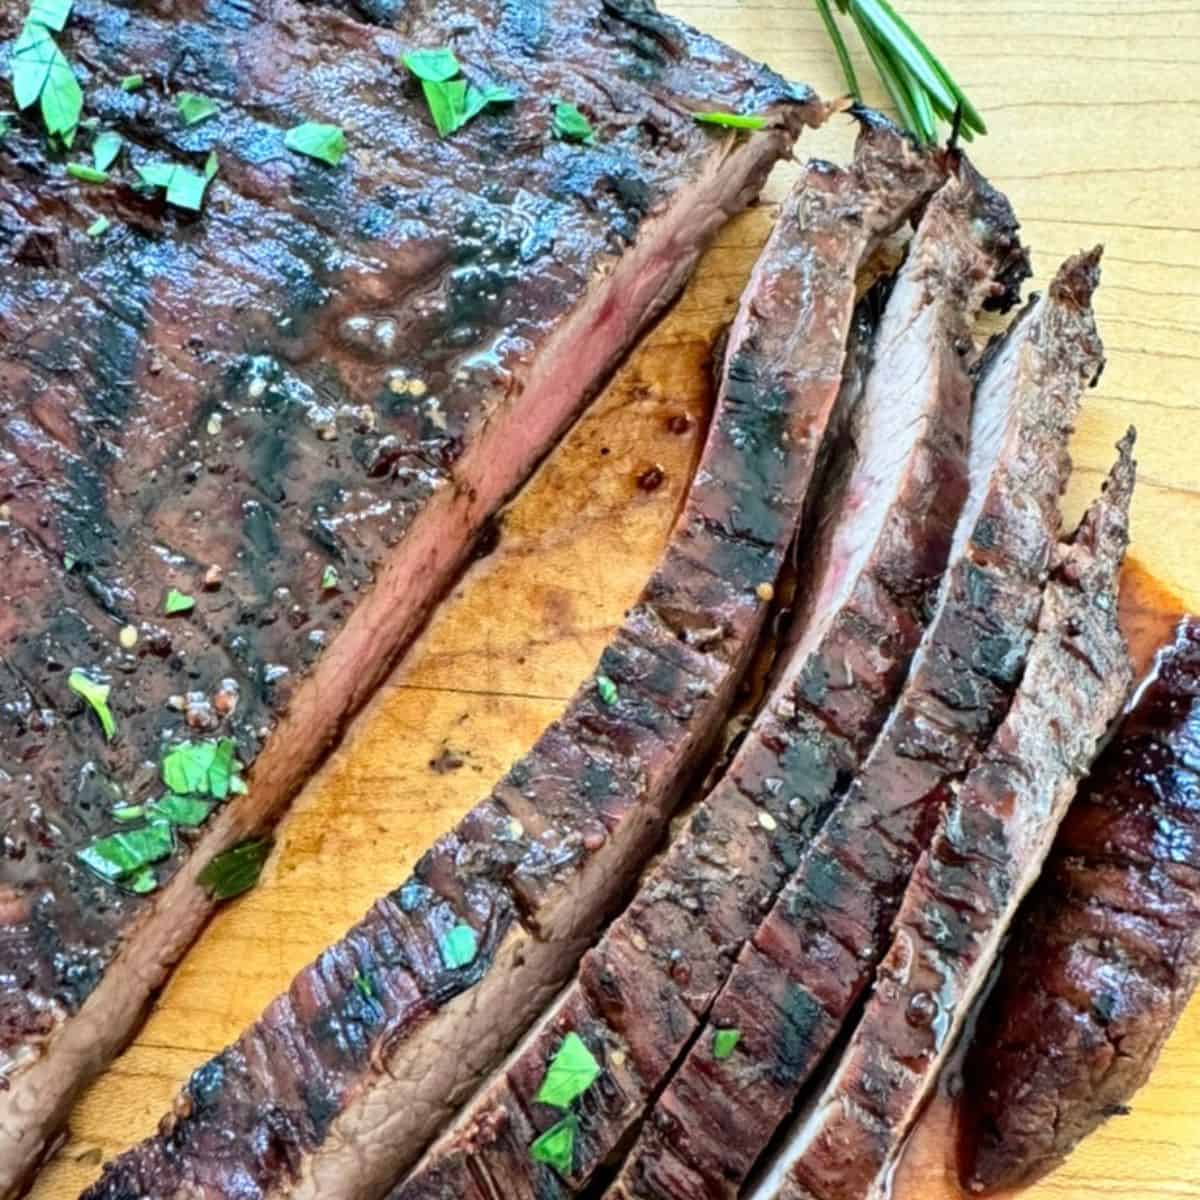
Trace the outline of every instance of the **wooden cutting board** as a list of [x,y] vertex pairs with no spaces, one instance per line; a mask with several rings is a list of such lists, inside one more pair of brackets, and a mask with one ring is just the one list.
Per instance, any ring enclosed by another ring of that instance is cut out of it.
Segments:
[[[677,308],[654,332],[508,511],[496,551],[472,568],[384,690],[294,807],[259,889],[221,913],[171,981],[134,1045],[78,1105],[69,1139],[32,1193],[37,1200],[69,1200],[96,1175],[100,1161],[150,1132],[190,1070],[233,1038],[309,959],[403,877],[424,847],[474,803],[562,708],[652,568],[694,464],[709,398],[706,380],[710,344],[729,315],[771,223],[770,205],[732,223]],[[1188,0],[902,0],[900,6],[952,66],[993,127],[974,155],[982,169],[1013,198],[1031,244],[1039,285],[1065,255],[1103,240],[1108,248],[1098,309],[1111,360],[1101,388],[1090,396],[1075,444],[1077,474],[1066,504],[1072,518],[1098,486],[1120,432],[1137,423],[1142,477],[1136,505],[1135,554],[1142,565],[1200,610],[1200,201],[1200,4]],[[1200,1002],[1179,1029],[1130,1117],[1113,1122],[1027,1200],[1200,1198]],[[665,6],[829,96],[843,87],[811,0],[666,0]],[[896,1200],[949,1200],[936,1144]],[[802,146],[800,154],[845,159],[853,141],[848,122],[840,121]],[[654,465],[665,473],[657,491],[641,490],[637,478]],[[681,412],[695,418],[686,434],[671,433],[667,421]],[[780,197],[791,172],[781,167],[768,194]]]

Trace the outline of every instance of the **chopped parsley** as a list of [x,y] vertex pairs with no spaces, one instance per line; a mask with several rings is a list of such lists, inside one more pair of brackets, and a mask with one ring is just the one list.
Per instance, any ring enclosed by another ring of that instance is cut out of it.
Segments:
[[509,104],[516,100],[516,94],[511,89],[492,83],[479,87],[460,77],[461,67],[453,51],[448,48],[411,51],[402,57],[403,64],[419,80],[431,115],[440,136],[445,138],[459,130],[490,106]]
[[530,1147],[530,1157],[534,1162],[548,1165],[564,1177],[569,1176],[574,1166],[574,1147],[578,1124],[578,1118],[573,1114],[569,1114],[536,1139]]
[[145,814],[145,808],[141,805],[122,805],[112,811],[111,816],[118,822],[125,823],[142,818]]
[[137,167],[138,174],[149,188],[165,190],[167,203],[193,212],[201,209],[208,184],[217,172],[217,160],[215,153],[209,155],[203,174],[177,164],[166,162],[153,162]]
[[347,142],[343,131],[336,125],[306,122],[289,130],[284,137],[285,146],[295,152],[335,167],[339,165],[347,151]]
[[93,871],[109,881],[118,882],[135,875],[151,864],[166,858],[172,853],[175,843],[171,826],[165,821],[152,822],[141,828],[118,833],[97,840],[77,852],[77,857]]
[[139,90],[143,86],[145,81],[143,75],[139,73],[135,73],[124,76],[120,82],[120,86],[122,91],[129,93]]
[[73,5],[73,0],[32,0],[29,10],[27,20],[58,32],[63,31],[69,19]]
[[472,927],[460,922],[450,929],[442,938],[440,944],[441,957],[447,969],[453,970],[468,966],[475,960],[478,952],[478,936]]
[[147,894],[157,887],[158,880],[152,868],[147,866],[137,872],[127,880],[127,885],[134,893],[142,895]]
[[217,115],[220,110],[216,102],[208,97],[198,94],[186,91],[179,94],[176,105],[178,113],[185,125],[192,126],[207,120]]
[[550,1063],[536,1098],[537,1102],[565,1110],[594,1083],[601,1073],[601,1067],[586,1045],[576,1032],[567,1034]]
[[591,145],[596,144],[597,136],[594,127],[575,105],[560,100],[554,106],[553,133],[561,140]]
[[67,175],[86,183],[101,184],[109,182],[110,176],[106,171],[85,164],[70,162],[66,166]]
[[195,606],[195,598],[172,587],[168,592],[164,602],[164,614],[170,616],[182,614],[192,611]]
[[719,1029],[714,1034],[712,1042],[712,1052],[714,1059],[721,1061],[728,1059],[740,1041],[741,1033],[739,1029]]
[[187,828],[197,827],[205,821],[212,809],[212,804],[195,797],[168,793],[153,804],[150,810],[150,816],[162,818],[172,825]]
[[619,697],[618,687],[611,678],[604,674],[599,674],[596,678],[596,688],[601,701],[607,706],[612,707],[617,704]]
[[97,170],[106,171],[112,166],[120,153],[123,143],[122,137],[114,131],[105,131],[98,134],[93,142],[92,153],[94,164]]
[[721,112],[705,112],[692,114],[697,123],[747,131],[756,131],[761,130],[767,126],[768,122],[766,118],[759,116],[752,116]]
[[228,737],[217,741],[185,742],[173,748],[163,758],[161,772],[163,780],[170,792],[180,796],[197,795],[208,795],[221,800],[245,790],[239,774],[242,765],[236,760],[234,741]]
[[339,584],[339,575],[337,569],[331,565],[327,565],[322,573],[321,586],[322,590],[327,591],[331,591],[337,589]]
[[23,110],[40,101],[40,108],[47,133],[60,137],[67,146],[71,144],[82,113],[83,95],[69,62],[62,53],[47,27],[31,20],[25,26],[13,46],[10,61],[12,89],[19,108]]
[[68,678],[68,687],[89,705],[99,720],[106,739],[112,741],[116,733],[116,723],[108,703],[111,690],[110,685],[97,683],[80,669],[73,669]]
[[90,225],[86,231],[87,236],[93,239],[97,239],[107,233],[111,227],[111,221],[106,216],[101,216]]
[[198,875],[198,882],[208,889],[213,899],[222,900],[233,898],[253,888],[271,851],[271,842],[262,839],[248,841],[218,855],[207,864]]
[[377,998],[375,987],[372,977],[369,973],[364,974],[361,970],[356,970],[353,980],[354,987],[365,1000],[374,1002]]

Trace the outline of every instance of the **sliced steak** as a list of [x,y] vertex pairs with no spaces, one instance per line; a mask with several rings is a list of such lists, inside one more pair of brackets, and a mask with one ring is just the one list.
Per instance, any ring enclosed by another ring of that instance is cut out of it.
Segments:
[[[965,773],[972,756],[985,747],[1011,701],[1036,627],[1044,582],[1060,531],[1059,501],[1070,467],[1066,449],[1083,390],[1099,373],[1103,360],[1090,303],[1098,277],[1098,254],[1076,257],[1064,265],[1045,296],[1031,303],[983,363],[976,388],[970,459],[970,489],[930,625],[897,705],[859,775],[817,838],[805,850],[770,913],[744,949],[689,1055],[664,1093],[620,1176],[619,1196],[644,1198],[734,1197],[856,1006],[889,944],[892,921],[934,824],[945,787]],[[720,1029],[738,1033],[730,1054],[714,1053]]]
[[[895,388],[875,386],[877,367],[862,380],[864,353],[852,348],[842,399],[855,401],[850,478],[823,498],[824,515],[845,511],[847,495],[860,498],[854,520],[824,522],[826,545],[816,553],[813,588],[830,602],[811,606],[803,631],[790,636],[765,703],[729,769],[596,948],[585,957],[578,978],[396,1191],[392,1200],[533,1195],[545,1200],[578,1192],[635,1123],[688,1041],[791,858],[821,824],[840,780],[851,770],[899,682],[916,636],[923,593],[940,569],[963,488],[968,393],[950,372],[918,388],[898,377]],[[940,157],[916,152],[897,131],[871,117],[863,129],[854,166],[844,171],[813,163],[785,206],[734,330],[756,342],[777,337],[792,347],[787,372],[826,420],[838,391],[859,266],[877,241],[922,205],[944,177]],[[537,1099],[549,1064],[570,1035],[580,1038],[604,1073],[569,1112]],[[854,712],[839,714],[836,685],[817,692],[849,654],[864,661],[872,697]],[[896,360],[914,310],[906,304],[883,315],[877,336]],[[570,1139],[570,1152],[553,1170],[532,1146],[558,1129]],[[913,581],[905,596],[867,603],[892,576]],[[879,315],[872,297],[860,308],[858,345],[870,344],[861,327]],[[911,296],[911,281],[903,280],[896,292]],[[891,435],[905,427],[905,447]]]
[[[86,111],[125,139],[114,181],[153,161],[200,167],[215,148],[221,167],[197,216],[118,184],[80,184],[48,155],[32,109],[0,144],[0,804],[6,819],[0,883],[9,897],[0,931],[0,1195],[10,1195],[51,1143],[75,1094],[127,1040],[151,995],[212,908],[196,875],[218,853],[269,826],[464,562],[476,532],[533,467],[634,338],[680,287],[712,231],[751,198],[801,126],[822,114],[812,97],[638,0],[376,5],[276,1],[265,7],[156,0],[135,7],[80,0],[59,42],[86,78]],[[128,828],[112,816],[158,797],[163,755],[186,740],[234,739],[250,789],[168,839],[166,858],[120,885],[91,872],[77,854]],[[512,82],[520,96],[439,140],[419,86],[395,60],[407,48],[452,45],[469,79]],[[342,126],[351,151],[336,169],[284,149],[284,131],[307,120]],[[752,139],[702,129],[690,117],[696,108],[768,112],[770,128]],[[551,95],[575,102],[596,129],[594,145],[553,138]],[[112,740],[67,681],[75,667],[111,686]],[[188,126],[175,107],[184,89],[215,98],[217,115]],[[0,0],[0,54],[5,58],[29,6]],[[766,463],[775,410],[737,416],[761,432]],[[163,614],[169,588],[193,598],[192,611]],[[756,496],[762,481],[733,456],[731,469]],[[713,617],[696,582],[696,620]],[[113,226],[95,239],[84,233],[99,216]],[[120,86],[133,70],[146,79],[140,91]]]
[[[656,847],[689,775],[717,733],[761,628],[780,567],[795,536],[825,423],[838,388],[843,346],[817,357],[793,327],[770,318],[778,306],[790,315],[796,302],[787,269],[767,258],[753,276],[746,310],[734,326],[714,420],[695,480],[662,561],[589,680],[567,709],[485,800],[423,858],[412,876],[296,980],[239,1041],[194,1074],[159,1134],[112,1165],[88,1196],[223,1197],[242,1194],[363,1200],[386,1190],[559,990]],[[818,290],[812,303],[824,317],[827,303]]]
[[1132,672],[1117,616],[1118,575],[1128,541],[1128,508],[1134,485],[1131,431],[1101,498],[1092,505],[1072,540],[1061,547],[1017,694],[994,738],[960,786],[951,787],[929,849],[922,855],[895,922],[893,939],[859,1023],[830,1081],[800,1119],[749,1194],[752,1200],[877,1200],[888,1193],[888,1175],[996,959],[1006,930],[1042,866],[1074,792],[1127,695]]
[[997,989],[987,1003],[967,1061],[964,1090],[959,1102],[962,1182],[971,1192],[991,1192],[1028,1183],[1058,1166],[1082,1139],[1125,1107],[1148,1078],[1160,1052],[1200,980],[1200,620],[1190,617],[1160,654],[1133,707],[1067,815],[1046,870],[1020,916]]

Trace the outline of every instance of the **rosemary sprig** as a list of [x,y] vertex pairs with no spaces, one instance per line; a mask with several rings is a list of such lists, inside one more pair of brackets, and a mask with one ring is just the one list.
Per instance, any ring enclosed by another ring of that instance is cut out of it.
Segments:
[[856,99],[861,99],[861,89],[844,39],[831,4],[854,24],[884,86],[906,127],[926,144],[938,141],[938,119],[952,123],[957,133],[968,141],[988,131],[982,117],[953,77],[888,0],[831,0],[815,0],[816,7],[830,36],[850,90]]

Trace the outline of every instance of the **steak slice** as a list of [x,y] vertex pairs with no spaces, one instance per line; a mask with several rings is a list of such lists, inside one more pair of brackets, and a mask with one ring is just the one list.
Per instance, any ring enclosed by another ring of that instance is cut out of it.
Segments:
[[[202,924],[213,903],[196,876],[220,852],[266,829],[386,670],[465,559],[475,534],[538,461],[628,345],[679,288],[713,230],[751,198],[801,126],[823,114],[813,97],[638,0],[391,5],[146,3],[132,7],[93,1],[76,5],[60,45],[86,72],[86,111],[125,139],[113,178],[134,178],[120,163],[202,164],[215,147],[221,167],[197,216],[117,184],[80,184],[49,158],[30,114],[0,144],[0,806],[7,819],[0,878],[0,1195],[11,1195],[50,1145],[75,1094],[127,1040],[154,990]],[[215,806],[203,826],[174,832],[165,859],[124,887],[92,873],[77,854],[128,828],[112,816],[158,797],[163,755],[189,738],[211,753],[221,737],[233,738],[250,790]],[[452,45],[470,79],[512,81],[520,97],[439,140],[417,83],[395,62],[404,49]],[[351,151],[336,169],[285,150],[283,131],[306,120],[338,123]],[[766,111],[770,128],[752,139],[701,129],[690,116],[698,108]],[[570,98],[592,121],[595,145],[554,139],[549,95]],[[111,685],[112,741],[67,682],[74,668]],[[216,99],[217,116],[192,127],[174,103],[184,88]],[[0,0],[3,55],[26,13],[25,0]],[[193,598],[191,612],[163,614],[169,588]],[[102,215],[113,227],[95,240],[84,233]],[[120,86],[131,70],[148,81],[138,92]]]
[[983,1193],[1023,1185],[1056,1168],[1083,1138],[1124,1108],[1149,1077],[1162,1048],[1200,981],[1200,810],[1200,619],[1188,618],[1159,656],[1133,707],[1066,816],[1046,870],[1022,912],[996,990],[987,1003],[967,1060],[964,1090],[959,1101],[962,1180],[969,1191]]
[[[897,705],[859,775],[816,839],[806,848],[768,916],[744,948],[690,1053],[664,1092],[620,1176],[622,1197],[734,1197],[861,998],[887,947],[896,910],[930,833],[947,786],[965,773],[972,756],[985,748],[1012,699],[1037,623],[1043,585],[1060,530],[1059,499],[1071,467],[1066,449],[1084,387],[1098,376],[1103,360],[1090,303],[1098,278],[1098,253],[1068,260],[1044,297],[1031,303],[983,363],[975,392],[970,460],[970,488],[930,624]],[[739,1032],[732,1054],[713,1054],[719,1030]]]
[[[826,492],[822,509],[843,510],[847,495],[860,497],[856,518],[841,526],[825,521],[826,544],[815,555],[813,588],[830,602],[813,606],[783,652],[766,701],[725,775],[641,886],[633,902],[583,961],[579,976],[392,1196],[393,1200],[535,1195],[543,1200],[578,1192],[635,1123],[683,1050],[791,857],[821,824],[839,779],[852,767],[902,674],[918,623],[914,614],[947,549],[951,516],[961,500],[968,397],[950,372],[918,388],[899,378],[895,389],[860,380],[870,329],[844,353],[859,267],[877,242],[918,208],[945,177],[939,156],[918,153],[893,127],[866,115],[854,163],[847,171],[812,163],[784,208],[734,326],[734,338],[778,339],[790,347],[787,374],[828,420],[846,360],[843,401],[857,399],[851,457],[859,459],[848,483]],[[548,1065],[569,1035],[580,1038],[604,1073],[570,1113],[537,1099]],[[846,654],[865,661],[872,697],[843,718],[816,690]],[[557,1127],[569,1131],[570,1150],[555,1172],[530,1147]],[[877,335],[898,359],[911,306],[885,313]],[[867,605],[885,575],[913,580],[904,598]],[[859,329],[879,315],[873,295],[859,308]],[[888,641],[884,652],[863,653],[865,639]],[[891,436],[898,425],[906,429],[907,446]],[[910,296],[911,280],[896,289]]]
[[1117,617],[1117,579],[1128,541],[1128,508],[1134,485],[1133,431],[1126,438],[1103,495],[1092,505],[1072,540],[1061,547],[1019,688],[1003,723],[960,787],[951,788],[930,847],[922,855],[897,917],[892,943],[862,1017],[829,1083],[802,1117],[749,1194],[752,1200],[878,1200],[889,1191],[888,1175],[997,957],[1007,928],[1045,860],[1065,811],[1103,736],[1125,701],[1132,673]]
[[[788,276],[768,259],[756,270],[749,304],[734,325],[712,428],[688,498],[660,564],[588,682],[531,751],[468,816],[425,855],[408,881],[378,902],[364,920],[302,973],[240,1040],[194,1074],[159,1134],[112,1165],[88,1196],[223,1197],[242,1194],[360,1200],[383,1193],[559,990],[656,847],[688,777],[718,732],[762,626],[777,575],[795,536],[822,433],[838,385],[843,346],[817,357],[792,328],[766,318],[796,303]],[[814,288],[812,304],[825,315],[824,294]]]

